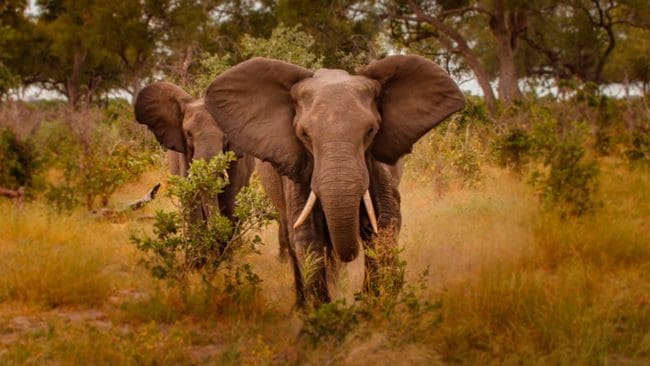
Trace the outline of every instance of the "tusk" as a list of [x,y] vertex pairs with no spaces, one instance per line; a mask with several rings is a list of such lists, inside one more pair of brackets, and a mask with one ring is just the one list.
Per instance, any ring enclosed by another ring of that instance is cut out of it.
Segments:
[[364,205],[366,209],[369,219],[373,229],[374,233],[378,232],[377,220],[376,218],[374,209],[370,195],[369,190],[366,190],[363,197]]
[[302,225],[304,223],[308,216],[311,212],[313,208],[317,198],[316,194],[312,191],[311,191],[306,203],[303,209],[295,223],[294,222],[293,228],[295,229]]

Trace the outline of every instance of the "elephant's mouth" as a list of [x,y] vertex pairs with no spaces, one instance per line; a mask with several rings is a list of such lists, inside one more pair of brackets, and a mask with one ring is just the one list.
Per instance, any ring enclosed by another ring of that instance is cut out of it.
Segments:
[[[317,197],[316,193],[312,190],[298,218],[293,225],[294,230],[299,227],[304,223],[311,213],[313,209],[318,198]],[[368,189],[364,194],[362,199],[363,203],[374,233],[378,232],[377,220],[375,214],[374,205],[373,207],[372,200]]]
[[354,260],[358,256],[362,243],[361,239],[364,235],[360,230],[359,222],[362,215],[366,217],[371,225],[373,233],[377,233],[377,220],[369,191],[367,189],[364,194],[356,199],[356,204],[351,201],[347,204],[341,202],[333,199],[331,195],[324,194],[322,198],[318,196],[315,191],[311,191],[307,200],[301,212],[295,222],[292,228],[296,229],[303,225],[308,218],[312,213],[317,201],[320,201],[319,210],[322,209],[323,227],[329,235],[326,235],[327,241],[338,259],[342,262],[349,262]]

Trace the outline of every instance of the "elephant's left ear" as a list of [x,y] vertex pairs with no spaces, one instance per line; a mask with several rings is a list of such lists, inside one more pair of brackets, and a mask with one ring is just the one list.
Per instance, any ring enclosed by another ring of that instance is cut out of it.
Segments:
[[134,112],[137,123],[146,125],[154,134],[159,143],[168,149],[181,153],[185,153],[186,149],[186,144],[182,126],[184,117],[184,109],[186,104],[195,100],[179,87],[174,84],[166,82],[156,82],[146,86],[138,94],[134,106]]
[[377,80],[382,85],[378,107],[382,116],[381,126],[374,140],[372,148],[373,155],[379,160],[385,163],[393,164],[402,156],[411,152],[413,144],[431,129],[447,117],[463,108],[465,104],[464,97],[456,84],[441,67],[429,60],[419,56],[411,55],[399,55],[388,57],[370,64],[361,70],[358,74]]

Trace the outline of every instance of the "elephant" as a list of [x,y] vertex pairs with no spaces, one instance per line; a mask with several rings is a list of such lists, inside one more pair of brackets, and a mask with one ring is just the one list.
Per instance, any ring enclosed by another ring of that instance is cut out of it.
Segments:
[[[212,116],[205,109],[203,100],[192,97],[176,85],[168,82],[156,82],[146,86],[138,93],[134,106],[135,118],[138,123],[146,125],[155,136],[158,142],[168,150],[167,156],[171,174],[186,176],[191,162],[197,159],[210,159],[219,153],[229,151],[229,143],[222,131],[213,120]],[[206,219],[211,215],[211,205],[218,207],[220,214],[232,219],[236,195],[248,183],[254,169],[255,159],[250,155],[241,154],[236,161],[232,163],[227,171],[229,183],[215,200],[203,201],[195,211],[193,220]]]
[[[458,87],[445,71],[432,61],[416,55],[394,55],[370,63],[353,75],[339,69],[321,69],[314,72],[299,66],[267,58],[255,58],[242,62],[218,76],[208,88],[205,95],[205,107],[228,137],[234,151],[253,155],[264,163],[258,165],[258,173],[265,189],[280,212],[280,240],[287,242],[295,279],[297,306],[318,305],[332,300],[328,286],[340,264],[354,261],[364,249],[371,249],[375,235],[387,235],[395,247],[401,226],[401,215],[399,185],[402,173],[402,157],[411,152],[414,143],[447,117],[464,108],[465,99]],[[302,272],[307,257],[316,267],[308,279]],[[374,263],[368,259],[365,263],[366,281]]]
[[187,170],[188,164],[185,155],[181,153],[171,150],[167,150],[167,158],[170,174],[175,175],[186,177],[187,175]]

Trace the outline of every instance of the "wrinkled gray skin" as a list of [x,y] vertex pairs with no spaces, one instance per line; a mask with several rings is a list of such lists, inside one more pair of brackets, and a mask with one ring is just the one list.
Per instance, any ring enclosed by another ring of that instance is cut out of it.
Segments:
[[[456,85],[439,66],[419,56],[392,56],[368,65],[355,76],[341,70],[319,70],[315,73],[300,67],[275,60],[258,58],[243,62],[219,76],[206,91],[205,105],[229,139],[235,151],[250,154],[265,162],[257,168],[264,187],[280,213],[280,243],[287,247],[294,268],[298,305],[317,304],[331,300],[327,284],[340,262],[350,262],[358,256],[362,245],[370,247],[373,231],[362,201],[363,194],[369,189],[380,231],[392,237],[395,245],[401,222],[399,184],[402,168],[401,157],[410,152],[417,140],[446,117],[463,108],[465,99]],[[294,229],[293,225],[302,211],[311,190],[319,198],[304,224]],[[303,260],[309,252],[321,260],[314,276],[307,280],[301,272]],[[373,261],[366,261],[366,271],[372,270]]]
[[[218,128],[212,117],[204,107],[202,99],[195,99],[173,84],[165,82],[157,82],[144,87],[137,96],[134,108],[137,122],[146,125],[155,135],[160,144],[169,149],[167,156],[171,174],[186,176],[191,162],[196,159],[209,159],[220,153],[228,150],[228,143],[223,132]],[[254,168],[254,158],[249,155],[239,156],[237,161],[233,162],[227,171],[230,183],[217,197],[202,200],[195,210],[193,217],[197,219],[205,219],[209,217],[214,207],[218,207],[221,214],[231,218],[234,210],[235,197],[242,188],[247,185]]]
[[186,167],[188,166],[187,161],[184,154],[171,150],[167,150],[167,156],[169,171],[170,169],[170,174],[175,175],[186,177],[187,173]]

